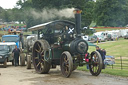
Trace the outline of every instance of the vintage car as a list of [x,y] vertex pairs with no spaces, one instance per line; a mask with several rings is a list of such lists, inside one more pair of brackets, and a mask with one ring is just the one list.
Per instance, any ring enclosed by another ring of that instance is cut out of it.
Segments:
[[14,64],[12,52],[16,45],[16,43],[12,42],[6,42],[8,43],[2,42],[0,42],[0,64],[3,64],[5,68],[6,66],[7,68],[7,62],[12,62],[12,66]]
[[[24,47],[24,42],[23,38],[19,37],[23,35],[3,35],[2,38],[2,42],[4,42],[9,43],[14,42],[21,51],[22,52]],[[23,67],[25,64],[25,57],[24,53],[21,53],[20,54],[20,61],[21,61],[20,63]]]
[[68,77],[69,77],[74,70],[79,66],[84,66],[82,65],[88,64],[89,65],[89,69],[92,75],[97,76],[99,75],[102,69],[102,59],[100,53],[96,51],[94,51],[90,53],[88,53],[88,46],[89,48],[87,41],[83,40],[81,37],[81,10],[74,10],[75,17],[76,21],[76,23],[69,21],[65,20],[61,20],[53,21],[46,23],[38,25],[28,28],[31,31],[38,31],[38,38],[34,43],[32,50],[32,61],[35,69],[37,73],[42,73],[44,74],[49,72],[50,68],[56,68],[57,65],[60,65],[60,68],[63,76]]

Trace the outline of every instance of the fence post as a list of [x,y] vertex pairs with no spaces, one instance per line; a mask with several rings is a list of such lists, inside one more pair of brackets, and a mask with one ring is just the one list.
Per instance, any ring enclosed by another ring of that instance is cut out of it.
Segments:
[[120,55],[121,67],[121,71],[123,69],[122,66],[122,57]]

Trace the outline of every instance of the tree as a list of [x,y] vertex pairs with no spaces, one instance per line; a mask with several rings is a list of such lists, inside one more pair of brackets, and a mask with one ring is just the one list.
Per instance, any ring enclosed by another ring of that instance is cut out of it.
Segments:
[[128,12],[127,8],[128,10],[128,6],[127,4],[128,0],[97,0],[97,1],[94,8],[94,21],[95,21],[97,25],[102,26],[113,26],[111,27],[118,26],[125,26],[126,24],[126,17]]
[[92,1],[88,1],[84,6],[82,12],[82,23],[83,21],[82,26],[89,26],[91,23],[93,19],[93,8],[95,3]]

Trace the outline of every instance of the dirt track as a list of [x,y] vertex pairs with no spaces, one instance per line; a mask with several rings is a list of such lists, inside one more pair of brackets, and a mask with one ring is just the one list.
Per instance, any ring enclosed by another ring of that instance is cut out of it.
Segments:
[[26,67],[27,66],[22,67],[20,66],[16,67],[12,66],[11,65],[6,68],[3,68],[0,64],[0,74],[1,72],[0,79],[0,85],[128,85],[128,78],[117,77],[109,75],[103,74],[101,73],[98,77],[92,76],[91,75],[89,72],[79,71],[77,70],[73,72],[70,78],[65,78],[62,76],[59,68],[53,70],[52,68],[49,73],[50,74],[37,74],[34,69],[27,70]]

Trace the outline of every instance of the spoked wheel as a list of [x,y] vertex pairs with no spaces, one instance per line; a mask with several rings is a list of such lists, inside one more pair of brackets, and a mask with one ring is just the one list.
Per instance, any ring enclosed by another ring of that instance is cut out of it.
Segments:
[[49,48],[50,47],[47,41],[45,40],[39,40],[35,42],[33,48],[33,54],[32,58],[35,70],[39,73],[44,73],[42,74],[47,73],[48,73],[50,69],[50,63],[48,63],[47,60],[46,62],[44,57],[46,56],[44,55],[45,53]]
[[62,74],[66,77],[69,77],[71,74],[73,70],[73,61],[71,55],[68,51],[66,51],[62,53],[61,59],[60,63],[61,69]]
[[91,59],[90,60],[91,64],[89,64],[89,69],[91,74],[95,76],[98,76],[100,73],[102,69],[102,58],[99,52],[97,51],[95,51],[91,53]]

